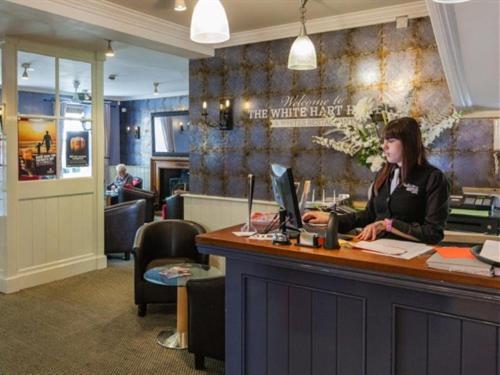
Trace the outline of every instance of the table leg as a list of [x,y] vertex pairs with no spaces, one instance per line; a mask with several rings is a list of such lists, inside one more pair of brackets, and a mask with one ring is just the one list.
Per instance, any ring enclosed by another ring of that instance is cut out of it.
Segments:
[[188,321],[187,310],[187,292],[186,287],[177,287],[177,328],[176,332],[172,334],[172,331],[163,331],[159,334],[157,339],[157,343],[162,346],[173,349],[187,349],[188,338],[187,319]]

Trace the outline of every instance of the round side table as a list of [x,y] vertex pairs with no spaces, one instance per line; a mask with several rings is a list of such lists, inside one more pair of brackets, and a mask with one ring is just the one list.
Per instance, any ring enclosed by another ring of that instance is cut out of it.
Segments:
[[[157,343],[162,346],[173,349],[183,349],[187,348],[188,336],[187,322],[188,318],[187,313],[187,297],[186,284],[188,280],[195,279],[204,279],[216,277],[223,275],[221,271],[214,267],[207,265],[195,263],[177,263],[150,269],[144,273],[144,279],[149,282],[161,285],[177,287],[177,318],[176,331],[161,331],[157,338]],[[164,274],[173,267],[183,267],[189,269],[191,275],[171,278],[169,278]]]

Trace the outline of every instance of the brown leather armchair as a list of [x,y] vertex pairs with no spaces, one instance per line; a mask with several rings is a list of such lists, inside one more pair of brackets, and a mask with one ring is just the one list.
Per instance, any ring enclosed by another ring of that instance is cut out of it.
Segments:
[[121,203],[140,199],[144,199],[146,201],[145,216],[145,222],[152,222],[154,219],[154,210],[155,198],[156,196],[154,192],[146,190],[130,187],[123,187],[119,192],[118,201]]
[[138,307],[138,316],[145,316],[147,311],[147,304],[154,303],[169,303],[176,302],[177,295],[175,286],[164,286],[151,283],[144,280],[143,275],[148,269],[168,264],[186,262],[208,264],[208,255],[198,253],[195,242],[195,236],[205,232],[204,228],[195,222],[182,220],[163,220],[144,224],[137,232],[134,245],[134,285],[135,303]]
[[203,369],[205,356],[224,361],[225,357],[225,276],[207,279],[189,280],[186,285],[188,297],[188,351],[194,354],[195,358],[195,368],[199,370]]
[[105,241],[104,246],[105,254],[123,252],[125,260],[130,260],[130,254],[132,250],[137,229],[143,225],[145,221],[145,209],[146,203],[144,199],[126,202],[106,207],[104,210],[105,221],[104,219],[105,237]]

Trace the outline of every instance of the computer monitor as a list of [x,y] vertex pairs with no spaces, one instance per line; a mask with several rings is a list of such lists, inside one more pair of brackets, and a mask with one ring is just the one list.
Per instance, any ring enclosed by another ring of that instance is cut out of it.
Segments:
[[271,164],[271,176],[274,195],[276,202],[281,206],[279,207],[285,210],[289,221],[289,226],[298,229],[303,227],[295,187],[292,171],[291,169],[278,164]]

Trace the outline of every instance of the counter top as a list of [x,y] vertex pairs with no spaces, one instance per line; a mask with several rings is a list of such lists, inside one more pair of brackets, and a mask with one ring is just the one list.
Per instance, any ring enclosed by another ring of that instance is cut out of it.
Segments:
[[195,238],[199,246],[209,246],[223,248],[231,251],[255,254],[263,254],[306,261],[319,262],[334,265],[362,269],[371,271],[396,274],[446,282],[486,288],[500,289],[500,277],[485,277],[456,272],[452,272],[428,268],[426,263],[429,253],[410,260],[405,260],[366,252],[356,249],[343,248],[339,250],[316,249],[298,246],[294,244],[288,246],[284,245],[274,245],[269,241],[252,240],[248,238],[235,236],[231,232],[240,230],[240,226],[235,226],[212,232],[199,235]]

